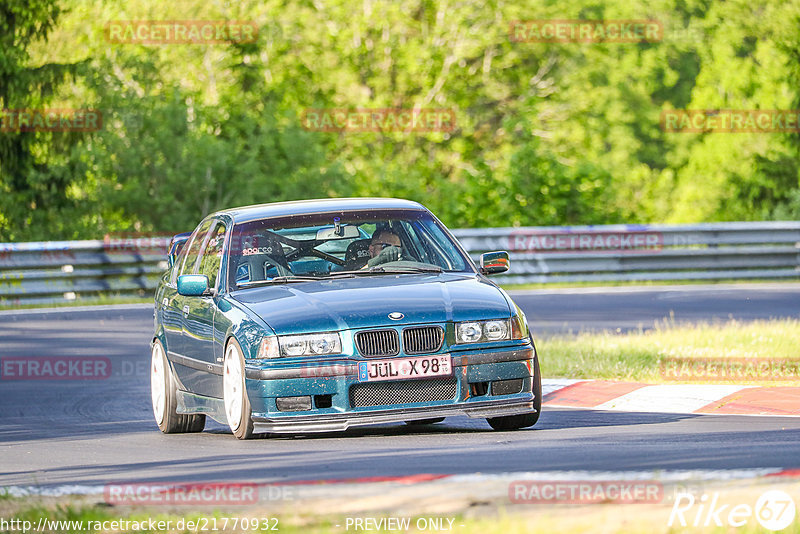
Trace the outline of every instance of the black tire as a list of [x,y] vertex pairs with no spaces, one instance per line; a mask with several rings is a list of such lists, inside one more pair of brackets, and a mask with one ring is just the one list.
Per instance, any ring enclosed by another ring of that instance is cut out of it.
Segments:
[[251,414],[251,407],[246,389],[245,376],[245,367],[243,353],[239,343],[232,337],[226,345],[223,368],[223,386],[225,411],[229,426],[237,439],[246,440],[253,436],[254,426]]
[[444,421],[446,417],[440,417],[438,418],[423,419],[419,420],[405,421],[405,425],[406,424],[410,426],[418,426],[434,424]]
[[513,430],[534,426],[538,421],[541,412],[542,398],[542,382],[539,368],[538,355],[534,359],[534,373],[533,382],[534,404],[535,412],[510,416],[487,418],[487,421],[494,430],[504,431]]
[[[153,345],[151,355],[151,398],[155,420],[162,432],[166,434],[175,433],[201,432],[205,426],[206,418],[205,414],[180,414],[176,413],[177,405],[177,389],[170,365],[166,357],[166,353],[160,340],[156,339]],[[159,400],[158,395],[163,395],[163,403]]]

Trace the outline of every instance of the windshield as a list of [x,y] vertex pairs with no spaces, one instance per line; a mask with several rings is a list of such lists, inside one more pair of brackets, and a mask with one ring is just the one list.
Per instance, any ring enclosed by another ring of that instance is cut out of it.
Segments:
[[256,220],[235,225],[230,248],[228,272],[230,276],[229,285],[233,288],[262,283],[346,276],[393,274],[400,272],[474,272],[469,258],[465,257],[443,228],[429,212],[418,210],[364,211],[317,214]]

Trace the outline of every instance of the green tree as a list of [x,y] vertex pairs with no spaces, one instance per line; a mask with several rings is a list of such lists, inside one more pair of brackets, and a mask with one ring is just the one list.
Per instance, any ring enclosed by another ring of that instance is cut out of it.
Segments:
[[[79,151],[74,148],[82,134],[74,133],[36,132],[15,131],[14,127],[8,126],[0,130],[0,240],[17,240],[48,236],[74,236],[79,234],[81,229],[73,224],[75,215],[80,209],[72,193],[74,188],[82,179],[83,170]],[[48,104],[59,86],[73,79],[83,63],[33,62],[29,54],[29,46],[37,40],[45,40],[52,30],[61,11],[55,0],[6,0],[0,4],[0,114],[5,110],[39,109]]]

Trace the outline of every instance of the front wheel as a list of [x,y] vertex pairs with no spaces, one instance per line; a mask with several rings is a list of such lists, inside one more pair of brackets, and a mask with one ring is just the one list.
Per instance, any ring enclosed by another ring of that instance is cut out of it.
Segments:
[[151,398],[155,420],[163,433],[201,432],[204,428],[206,419],[205,414],[177,414],[177,388],[161,341],[156,339],[152,346],[151,359]]
[[226,347],[223,370],[223,391],[225,411],[228,423],[235,437],[239,439],[249,439],[253,433],[253,423],[251,415],[251,408],[245,385],[245,367],[241,348],[235,339],[231,339]]
[[534,426],[537,422],[541,413],[542,397],[542,382],[539,368],[538,355],[534,359],[534,375],[533,380],[534,406],[536,412],[524,414],[492,418],[487,418],[487,421],[494,430],[514,430]]

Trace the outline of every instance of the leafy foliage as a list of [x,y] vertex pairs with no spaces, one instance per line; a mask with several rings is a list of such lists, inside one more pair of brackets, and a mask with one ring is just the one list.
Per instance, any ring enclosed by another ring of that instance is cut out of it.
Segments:
[[[800,136],[795,134],[665,133],[658,124],[665,109],[800,109],[800,0],[711,1],[695,0],[536,2],[411,0],[400,4],[383,0],[284,3],[279,0],[208,3],[198,0],[87,3],[76,0],[7,0],[0,10],[0,108],[49,107],[96,108],[103,112],[103,128],[95,133],[0,132],[0,240],[94,237],[109,231],[179,232],[192,228],[203,214],[229,206],[303,198],[346,196],[398,196],[421,201],[453,227],[648,222],[686,222],[796,218],[800,215]],[[391,108],[443,108],[456,110],[456,129],[451,132],[320,132],[305,130],[301,118],[307,108]],[[253,20],[260,30],[253,43],[145,45],[108,43],[103,26],[114,20],[191,20]],[[509,38],[510,21],[540,19],[652,19],[663,24],[663,40],[649,43],[519,43]]]

